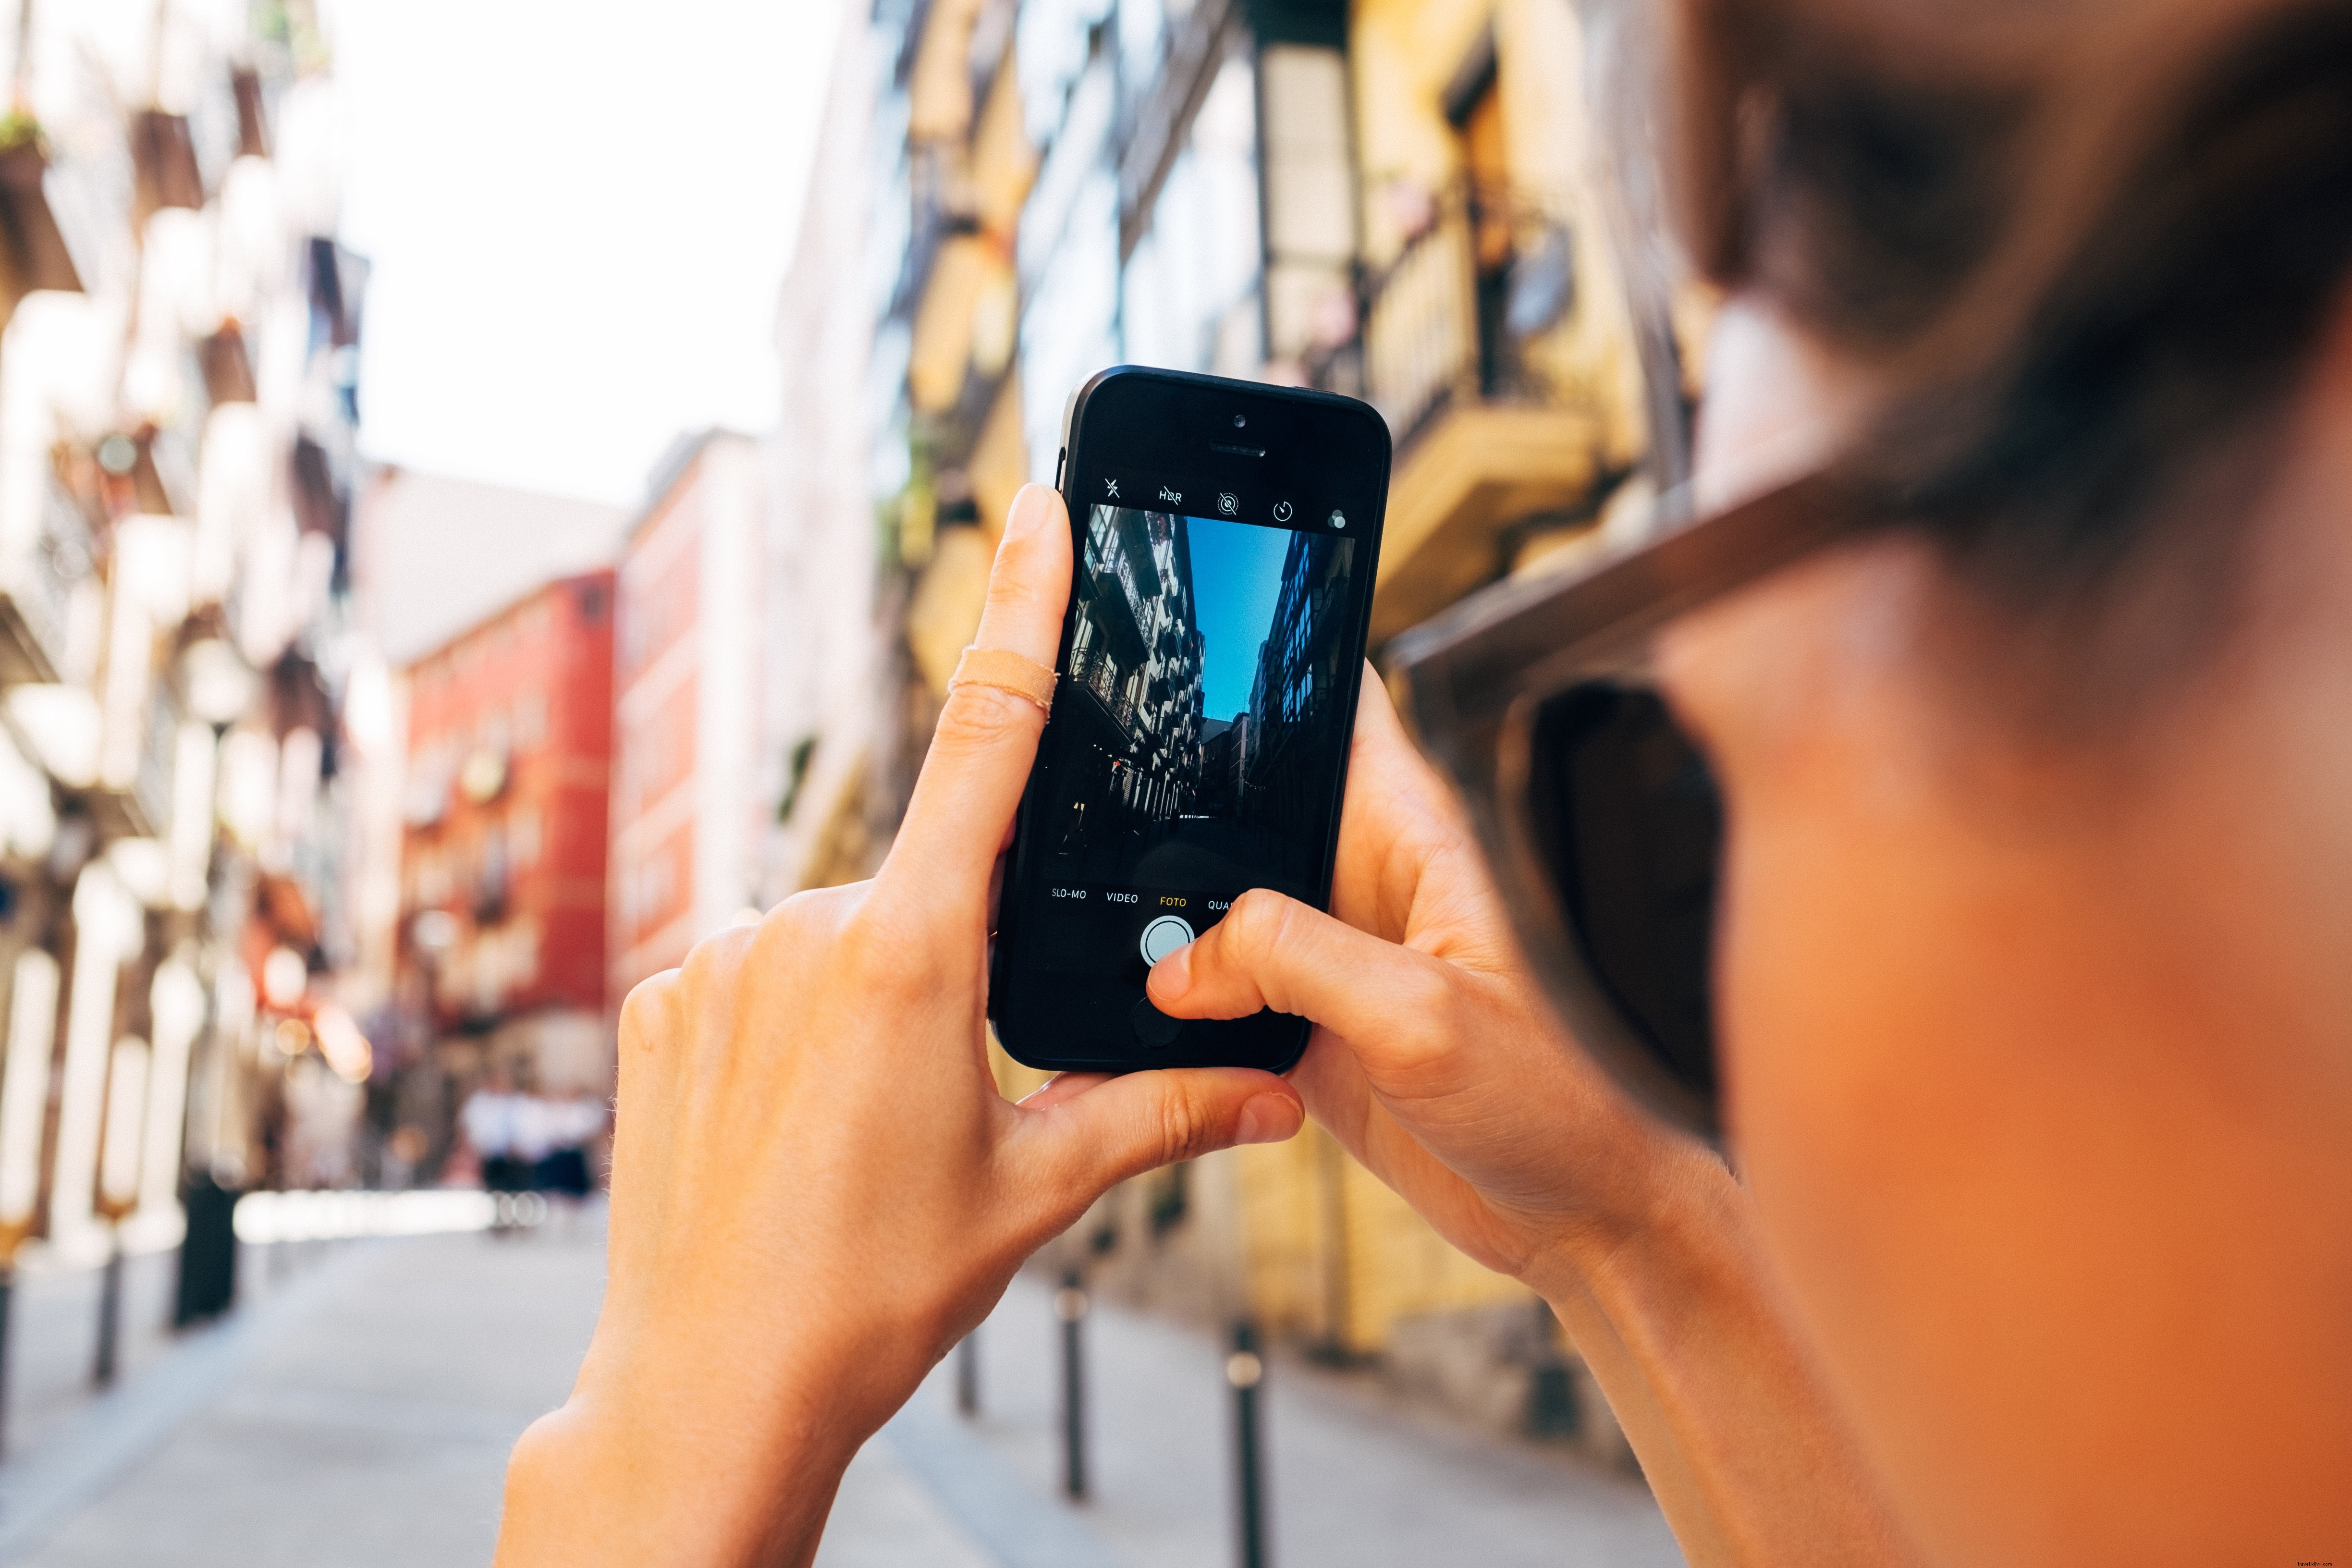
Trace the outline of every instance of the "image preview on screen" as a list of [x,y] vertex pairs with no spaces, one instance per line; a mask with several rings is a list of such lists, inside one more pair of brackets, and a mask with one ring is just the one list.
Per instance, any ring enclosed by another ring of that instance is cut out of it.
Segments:
[[1352,539],[1173,512],[1099,504],[1092,509],[1078,570],[1069,668],[1047,742],[1041,812],[1035,819],[1041,908],[1034,961],[1049,967],[1121,963],[1131,941],[1123,930],[1181,910],[1190,931],[1205,930],[1241,890],[1265,885],[1299,897],[1317,892],[1349,727],[1344,705]]

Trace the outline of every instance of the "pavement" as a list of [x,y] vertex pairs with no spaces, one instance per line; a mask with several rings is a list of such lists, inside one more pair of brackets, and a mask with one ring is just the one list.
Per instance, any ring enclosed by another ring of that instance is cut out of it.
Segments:
[[[173,1339],[160,1332],[170,1255],[131,1260],[124,1374],[105,1395],[87,1392],[95,1275],[50,1276],[21,1282],[9,1455],[0,1465],[0,1563],[42,1568],[184,1563],[189,1568],[488,1563],[495,1541],[503,1461],[525,1425],[564,1396],[592,1329],[603,1282],[603,1245],[592,1223],[511,1237],[467,1235],[247,1249],[239,1310],[216,1325]],[[1221,1347],[1192,1329],[1097,1303],[1085,1322],[1091,1497],[1078,1505],[1060,1499],[1059,1328],[1045,1284],[1023,1278],[979,1332],[981,1412],[959,1415],[947,1363],[850,1466],[817,1560],[821,1568],[1190,1568],[1234,1562],[1231,1401]],[[1475,1433],[1391,1399],[1366,1375],[1334,1373],[1275,1353],[1262,1388],[1273,1563],[1285,1567],[1473,1563],[1500,1568],[1663,1568],[1684,1561],[1639,1480],[1596,1470],[1568,1451]]]

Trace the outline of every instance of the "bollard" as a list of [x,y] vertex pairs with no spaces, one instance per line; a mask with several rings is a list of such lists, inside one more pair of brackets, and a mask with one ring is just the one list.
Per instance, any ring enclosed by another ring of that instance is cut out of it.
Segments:
[[115,1381],[117,1370],[123,1255],[118,1234],[110,1237],[109,1251],[101,1276],[96,1351],[92,1370],[92,1384],[99,1388],[108,1388]]
[[1084,1392],[1082,1327],[1090,1305],[1076,1271],[1066,1272],[1063,1286],[1055,1295],[1053,1306],[1063,1325],[1062,1404],[1065,1447],[1064,1491],[1072,1500],[1084,1500],[1087,1496],[1083,1395]]
[[1262,1451],[1259,1430],[1258,1391],[1264,1376],[1264,1363],[1257,1351],[1257,1339],[1254,1327],[1245,1321],[1235,1324],[1233,1334],[1234,1352],[1225,1362],[1225,1377],[1234,1393],[1235,1446],[1236,1561],[1240,1568],[1265,1568],[1269,1560],[1265,1542]]
[[960,1342],[956,1354],[956,1396],[959,1412],[965,1417],[977,1416],[980,1407],[978,1331],[977,1326]]
[[15,1275],[13,1263],[0,1261],[0,1458],[5,1456],[5,1435]]

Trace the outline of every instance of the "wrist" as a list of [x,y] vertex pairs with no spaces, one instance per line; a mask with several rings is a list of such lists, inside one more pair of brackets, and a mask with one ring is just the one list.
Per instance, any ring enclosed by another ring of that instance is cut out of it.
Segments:
[[716,1565],[801,1563],[812,1557],[842,1472],[869,1430],[850,1413],[865,1404],[811,1371],[698,1365],[706,1357],[629,1357],[599,1334],[571,1400],[530,1426],[516,1447],[509,1469],[500,1563],[662,1562]]
[[1618,1167],[1637,1172],[1606,1208],[1554,1231],[1534,1252],[1520,1278],[1551,1301],[1571,1292],[1608,1302],[1673,1281],[1687,1281],[1714,1272],[1728,1253],[1744,1252],[1748,1230],[1747,1196],[1714,1152],[1680,1137],[1654,1132],[1659,1146]]

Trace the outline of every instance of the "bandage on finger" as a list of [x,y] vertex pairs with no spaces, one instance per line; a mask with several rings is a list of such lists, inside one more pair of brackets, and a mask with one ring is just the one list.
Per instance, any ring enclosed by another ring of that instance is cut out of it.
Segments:
[[1050,714],[1056,678],[1055,672],[1019,654],[1004,649],[982,648],[975,646],[965,648],[947,685],[950,691],[962,685],[980,685],[1003,690],[1029,700]]

